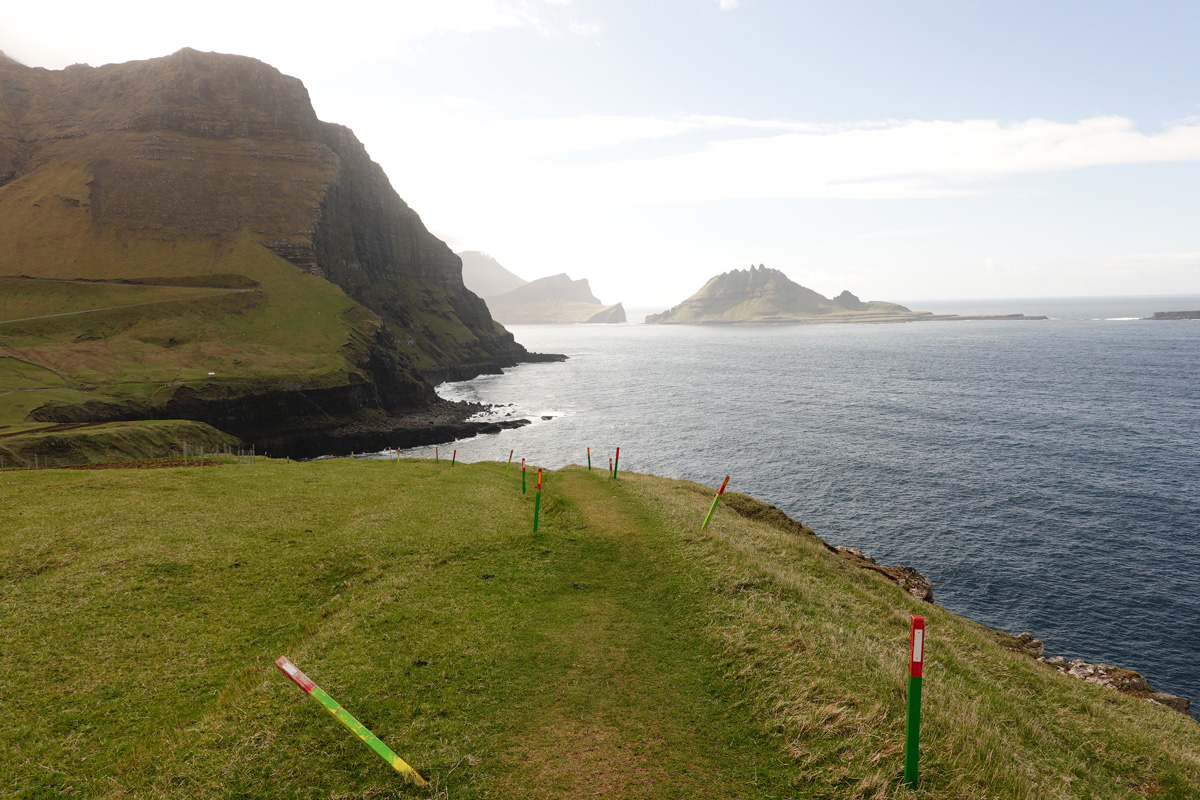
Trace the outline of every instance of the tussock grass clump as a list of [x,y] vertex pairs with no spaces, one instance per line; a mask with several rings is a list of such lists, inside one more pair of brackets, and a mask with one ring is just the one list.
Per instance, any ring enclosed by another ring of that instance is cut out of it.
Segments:
[[[161,797],[760,798],[783,797],[1080,798],[1193,797],[1200,785],[1200,728],[1175,712],[1055,673],[997,644],[991,631],[913,598],[886,580],[828,552],[819,539],[721,507],[706,532],[698,529],[712,495],[694,485],[626,473],[617,481],[575,467],[547,473],[538,534],[532,532],[533,499],[501,465],[335,460],[170,470],[9,472],[0,484],[0,578],[7,642],[0,652],[0,695],[7,717],[0,731],[0,792],[11,796]],[[908,617],[921,612],[929,622],[921,785],[915,792],[900,787]],[[285,654],[434,784],[428,792],[408,785],[274,670],[272,661]]]

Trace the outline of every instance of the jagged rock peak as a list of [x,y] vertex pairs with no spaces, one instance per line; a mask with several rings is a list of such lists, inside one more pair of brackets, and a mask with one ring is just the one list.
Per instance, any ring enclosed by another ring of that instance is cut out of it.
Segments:
[[837,305],[847,310],[858,311],[864,310],[868,307],[867,303],[862,301],[855,295],[848,290],[845,290],[841,293],[833,298],[833,302]]

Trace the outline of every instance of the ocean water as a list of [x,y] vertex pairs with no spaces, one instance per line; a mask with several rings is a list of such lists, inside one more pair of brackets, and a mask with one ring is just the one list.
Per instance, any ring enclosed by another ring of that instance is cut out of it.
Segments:
[[[504,405],[494,413],[536,419],[525,428],[440,446],[463,461],[515,459],[550,468],[585,463],[588,446],[599,469],[620,446],[620,468],[717,484],[730,473],[730,487],[779,506],[833,544],[859,547],[882,563],[910,565],[931,578],[939,605],[1010,634],[1028,630],[1045,642],[1047,654],[1116,664],[1142,672],[1156,689],[1200,699],[1200,322],[1154,322],[1131,319],[1159,310],[1200,307],[1200,297],[1032,303],[988,309],[1053,316],[1041,322],[950,322],[852,326],[511,326],[518,339],[531,350],[568,353],[566,363],[520,365],[504,374],[438,387],[444,397]],[[417,448],[407,455],[432,456],[432,448]]]

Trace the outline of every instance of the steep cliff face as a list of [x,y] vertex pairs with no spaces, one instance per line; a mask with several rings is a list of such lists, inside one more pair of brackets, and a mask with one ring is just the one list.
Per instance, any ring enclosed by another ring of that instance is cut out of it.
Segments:
[[[44,323],[0,324],[0,344],[19,351],[22,359],[61,373],[76,387],[140,383],[161,388],[109,403],[129,409],[142,404],[155,416],[172,406],[200,419],[207,409],[234,409],[245,430],[292,413],[297,403],[283,397],[289,392],[319,392],[340,414],[375,409],[397,414],[436,401],[421,375],[449,369],[461,376],[491,372],[529,357],[461,281],[461,260],[429,232],[348,128],[317,120],[302,82],[252,58],[184,50],[164,58],[93,68],[81,64],[59,71],[32,69],[0,56],[0,274],[53,281],[128,282],[219,287],[242,278],[255,301],[205,298],[186,308],[151,305],[138,313],[87,307],[90,284],[73,284],[72,305],[89,316]],[[57,397],[53,413],[70,413],[71,398]]]
[[665,312],[647,317],[646,323],[766,322],[831,321],[879,321],[885,318],[902,318],[906,316],[920,316],[897,304],[878,301],[864,302],[846,290],[832,300],[791,280],[781,271],[760,265],[746,270],[734,270],[711,278],[699,291],[677,306]]

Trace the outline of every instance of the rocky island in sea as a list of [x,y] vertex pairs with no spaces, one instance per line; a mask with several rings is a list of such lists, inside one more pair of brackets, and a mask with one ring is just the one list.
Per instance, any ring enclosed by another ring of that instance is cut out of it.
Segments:
[[468,288],[484,299],[493,317],[501,323],[518,324],[622,323],[627,322],[623,304],[605,305],[593,295],[586,278],[574,280],[564,273],[529,281],[522,280],[485,253],[468,251],[459,254],[463,261],[463,279]]
[[1154,312],[1152,317],[1146,318],[1153,320],[1200,320],[1200,309],[1193,311],[1162,311]]
[[1046,319],[1018,314],[999,316],[936,315],[929,312],[913,311],[902,305],[884,301],[863,301],[847,290],[833,298],[828,298],[791,280],[783,272],[760,265],[744,270],[733,270],[714,277],[688,299],[665,312],[647,316],[646,323],[655,324],[751,323],[803,323],[900,322],[922,320],[991,319]]
[[185,49],[166,57],[93,68],[83,64],[56,71],[27,67],[0,54],[0,334],[0,424],[19,434],[22,425],[95,424],[151,419],[201,422],[276,455],[303,456],[425,442],[445,425],[460,429],[469,410],[439,400],[431,383],[472,377],[535,358],[493,319],[484,302],[463,285],[460,258],[428,231],[350,129],[317,119],[303,83],[256,59]]

